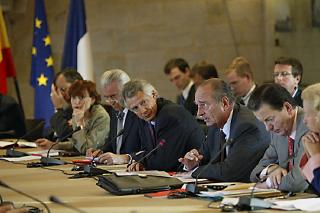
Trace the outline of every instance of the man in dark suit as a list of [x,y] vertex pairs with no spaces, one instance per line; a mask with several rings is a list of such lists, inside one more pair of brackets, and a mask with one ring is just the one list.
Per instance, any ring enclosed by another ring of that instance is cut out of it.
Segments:
[[247,59],[243,57],[236,57],[231,63],[225,72],[225,77],[227,82],[230,86],[233,92],[237,99],[236,98],[236,103],[239,103],[243,105],[247,106],[250,96],[256,87],[256,83],[254,82],[253,75],[250,64],[249,63]]
[[[105,153],[100,155],[98,159],[100,163],[111,164],[121,164],[128,163],[129,158],[127,154],[139,151],[141,148],[141,141],[139,135],[138,122],[139,118],[132,112],[125,108],[123,99],[121,95],[121,92],[124,84],[130,81],[130,77],[123,71],[119,69],[115,69],[107,71],[102,75],[101,80],[102,94],[106,101],[112,108],[110,111],[110,132],[105,144],[102,150]],[[87,155],[92,156],[96,156],[100,152],[90,149],[87,151]]]
[[308,130],[303,121],[303,109],[295,105],[296,103],[287,90],[283,87],[277,84],[264,84],[257,88],[253,93],[249,101],[248,106],[254,113],[257,118],[264,123],[268,131],[271,132],[271,142],[263,157],[251,173],[251,181],[256,182],[263,180],[263,183],[257,185],[262,188],[276,188],[283,191],[299,192],[305,190],[308,185],[301,173],[299,166],[300,161],[304,150],[301,141],[302,137]]
[[70,104],[70,98],[68,94],[69,87],[77,80],[82,80],[82,76],[75,70],[70,68],[67,68],[62,71],[57,73],[54,80],[54,83],[51,88],[51,99],[55,109],[55,113],[53,115],[50,119],[50,126],[46,136],[46,138],[52,141],[59,140],[70,134],[73,130],[70,121],[72,117],[72,108]]
[[197,107],[194,102],[194,100],[196,88],[193,82],[190,77],[190,68],[188,64],[184,59],[180,58],[176,58],[169,60],[165,66],[164,71],[164,72],[168,77],[171,82],[181,91],[181,93],[177,98],[177,103],[180,105],[184,106],[184,108],[188,110],[193,116],[196,116],[197,111]]
[[298,59],[290,57],[280,57],[275,61],[274,72],[273,71],[274,82],[280,85],[285,88],[289,92],[296,102],[297,105],[303,107],[301,96],[302,91],[299,87],[301,83],[303,72],[303,67],[301,63]]
[[24,116],[19,105],[14,98],[0,94],[0,138],[18,138],[24,135],[25,135],[26,131],[25,121]]
[[139,123],[140,134],[142,142],[142,147],[141,152],[132,155],[132,158],[137,161],[155,149],[151,154],[139,163],[132,163],[128,170],[139,170],[144,169],[153,170],[176,171],[178,170],[180,165],[177,159],[184,155],[184,153],[193,148],[199,148],[204,140],[204,135],[202,130],[194,118],[182,107],[167,100],[162,98],[158,98],[157,92],[152,85],[142,80],[133,80],[124,85],[123,94],[127,107],[137,115],[141,119]]
[[188,152],[184,157],[178,160],[184,164],[186,170],[193,171],[192,176],[195,177],[204,178],[222,181],[234,181],[249,182],[250,173],[254,166],[258,163],[269,143],[269,135],[262,124],[255,118],[252,112],[245,107],[234,103],[235,99],[229,86],[224,81],[214,78],[206,81],[199,86],[196,93],[195,101],[198,106],[198,116],[202,117],[209,128],[209,132],[207,140],[199,150],[194,149]]

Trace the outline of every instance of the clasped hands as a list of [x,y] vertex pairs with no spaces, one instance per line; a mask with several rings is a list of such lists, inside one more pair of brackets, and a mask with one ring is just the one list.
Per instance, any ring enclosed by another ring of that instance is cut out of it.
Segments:
[[319,133],[314,132],[310,131],[309,132],[305,134],[302,138],[302,140],[305,152],[308,158],[317,154],[320,154],[320,137]]

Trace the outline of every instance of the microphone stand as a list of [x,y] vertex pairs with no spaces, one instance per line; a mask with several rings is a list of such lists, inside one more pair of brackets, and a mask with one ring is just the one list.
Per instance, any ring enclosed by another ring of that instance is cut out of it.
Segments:
[[[135,165],[140,163],[144,160],[148,158],[151,154],[161,147],[166,144],[166,141],[163,139],[161,139],[155,148],[154,148],[150,151],[144,156],[141,158],[136,162],[129,162],[127,166],[127,168],[132,165]],[[144,152],[144,151],[140,152],[138,153],[141,154]],[[138,155],[137,153],[136,157]]]
[[22,195],[36,201],[37,202],[38,202],[42,205],[44,206],[47,211],[47,213],[50,213],[50,211],[48,207],[45,203],[38,199],[19,190],[12,187],[8,185],[2,181],[0,179],[0,186],[4,187],[5,188],[9,189]]
[[78,128],[77,128],[65,136],[61,139],[56,142],[53,143],[50,147],[47,152],[47,156],[45,157],[41,157],[40,162],[41,162],[43,166],[48,166],[63,165],[67,163],[63,161],[58,159],[49,157],[50,153],[50,152],[54,146],[58,144],[60,142],[68,138],[76,132],[80,130],[81,130],[79,126]]
[[[271,171],[265,176],[261,178],[254,184],[251,191],[250,196],[243,196],[239,198],[239,201],[237,205],[239,209],[244,210],[254,210],[266,208],[271,208],[271,203],[258,198],[255,198],[254,195],[254,191],[256,188],[257,184],[261,183],[267,180],[268,176],[272,174],[278,167],[281,167],[278,165],[276,165],[275,168],[271,169]],[[287,159],[284,163],[285,164],[286,164],[291,160],[296,157],[297,153],[295,153]],[[289,192],[290,194],[293,192]]]
[[[95,167],[97,166],[93,163],[95,163],[95,159],[97,159],[98,158],[100,153],[97,153],[96,156],[94,156],[90,164],[91,165],[88,165],[84,166],[84,174],[88,174],[88,176],[92,176],[101,175],[106,173],[110,173],[109,171]],[[124,129],[121,129],[116,136],[111,139],[110,142],[111,143],[124,133]]]
[[45,122],[43,121],[39,123],[37,123],[39,124],[35,126],[37,127],[35,127],[30,131],[21,137],[20,137],[17,139],[16,140],[12,145],[13,145],[12,148],[7,149],[6,152],[6,157],[19,157],[28,156],[30,155],[24,152],[18,151],[17,152],[14,148],[21,139],[29,135],[37,130],[44,125]]
[[49,198],[49,200],[57,204],[73,210],[80,213],[86,213],[86,212],[71,205],[61,201],[58,197],[51,195]]
[[201,174],[218,158],[221,153],[227,146],[232,144],[233,143],[233,139],[229,139],[231,140],[226,141],[222,147],[216,154],[213,158],[212,157],[208,164],[204,166],[202,170],[200,171],[196,177],[195,183],[190,183],[186,185],[186,189],[189,194],[194,195],[198,194],[201,190],[206,190],[206,188],[200,187],[198,185],[198,179]]

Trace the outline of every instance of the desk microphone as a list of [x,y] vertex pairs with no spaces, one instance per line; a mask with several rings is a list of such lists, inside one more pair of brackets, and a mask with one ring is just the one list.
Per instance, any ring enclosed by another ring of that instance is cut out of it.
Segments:
[[[165,139],[161,139],[155,148],[154,148],[150,151],[144,156],[141,158],[136,162],[134,162],[128,163],[127,168],[133,164],[134,165],[141,163],[143,160],[147,159],[150,155],[161,147],[165,145],[166,143]],[[141,151],[141,152],[138,153],[141,154],[145,151]],[[136,155],[138,155],[137,153]]]
[[216,154],[213,158],[212,157],[208,164],[204,166],[202,170],[200,171],[196,177],[195,183],[190,183],[186,185],[186,188],[187,192],[193,195],[198,194],[200,190],[204,188],[200,187],[198,187],[198,179],[201,174],[218,158],[222,151],[224,151],[227,146],[232,144],[234,140],[235,139],[230,139],[226,141],[222,147]]
[[[92,160],[90,164],[91,165],[88,165],[84,166],[84,173],[89,175],[90,176],[94,176],[103,174],[108,173],[110,172],[104,169],[96,168],[95,161],[99,156],[100,153],[99,152],[94,156],[93,156]],[[117,139],[119,136],[123,135],[124,131],[124,129],[121,129],[116,136],[115,136],[109,141],[110,143]]]
[[68,138],[73,135],[73,134],[81,129],[82,128],[78,127],[77,128],[65,136],[60,139],[62,140],[57,140],[59,141],[53,143],[49,148],[47,152],[47,156],[45,157],[41,157],[40,162],[45,166],[46,166],[63,165],[67,163],[63,161],[58,159],[49,157],[50,153],[50,152],[54,146],[58,144],[60,142]]
[[[255,198],[254,195],[254,191],[258,183],[261,183],[265,181],[279,166],[279,165],[276,166],[267,173],[269,174],[259,179],[253,186],[251,191],[250,196],[243,196],[239,198],[239,201],[237,205],[239,209],[244,210],[253,210],[265,208],[271,208],[271,203],[258,198]],[[297,156],[297,152],[295,153],[293,153],[293,155],[287,158],[284,162],[284,164],[286,164]]]
[[6,157],[21,157],[30,155],[24,152],[14,150],[14,148],[21,139],[26,137],[28,136],[40,128],[44,125],[45,121],[42,121],[40,122],[33,128],[28,132],[22,136],[16,139],[16,141],[11,145],[13,145],[12,148],[7,149],[6,152]]
[[73,210],[80,213],[86,213],[86,212],[73,206],[62,201],[57,197],[52,195],[49,198],[50,201],[57,204]]
[[47,213],[50,213],[50,211],[48,207],[45,203],[38,199],[19,190],[12,187],[8,185],[4,182],[0,180],[0,186],[4,187],[5,188],[9,189],[22,195],[36,201],[37,202],[38,202],[42,205],[44,206],[47,211]]

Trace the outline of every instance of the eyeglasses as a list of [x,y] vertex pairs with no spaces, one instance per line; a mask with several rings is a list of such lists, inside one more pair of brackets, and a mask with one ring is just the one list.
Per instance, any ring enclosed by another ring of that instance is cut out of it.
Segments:
[[103,97],[106,102],[109,103],[118,102],[119,98],[119,95],[117,94],[112,94],[114,95],[106,96]]
[[286,77],[290,75],[292,75],[292,73],[285,71],[283,72],[277,72],[273,73],[273,77],[276,78],[281,76],[282,77]]

